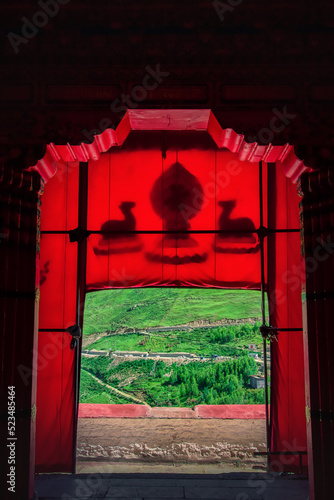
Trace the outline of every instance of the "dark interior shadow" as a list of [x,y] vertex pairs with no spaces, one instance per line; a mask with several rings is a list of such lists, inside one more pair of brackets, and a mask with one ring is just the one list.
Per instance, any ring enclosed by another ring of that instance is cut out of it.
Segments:
[[255,226],[251,218],[243,217],[232,219],[231,214],[236,206],[236,200],[219,201],[218,204],[223,209],[219,219],[219,230],[228,232],[226,232],[219,234],[218,238],[225,241],[252,243],[256,243],[257,240],[254,234],[256,230]]
[[[211,246],[216,253],[231,254],[248,254],[257,253],[260,249],[260,244],[259,244],[255,226],[253,220],[247,217],[243,217],[232,219],[231,215],[236,205],[236,200],[228,200],[218,202],[218,206],[222,207],[222,212],[218,221],[219,229],[224,232],[217,235],[216,242]],[[239,247],[233,246],[233,244],[244,244],[244,247]],[[230,242],[232,246],[226,246]]]
[[[175,240],[177,240],[177,246],[186,248],[198,246],[198,242],[187,233],[191,227],[189,221],[196,216],[201,209],[203,204],[203,189],[197,178],[192,174],[179,162],[175,162],[157,179],[153,186],[150,196],[151,202],[154,210],[164,222],[164,229],[171,232],[165,235],[164,240],[164,246],[169,247],[173,247],[176,245]],[[173,231],[180,231],[174,234]]]
[[[162,248],[169,248],[173,249],[182,248],[194,248],[199,246],[198,241],[187,232],[191,229],[190,221],[199,213],[202,208],[204,196],[202,186],[196,177],[191,173],[179,162],[175,162],[157,179],[153,186],[150,196],[153,209],[163,221],[163,226],[165,231],[169,231],[169,233],[164,235],[158,244],[159,250]],[[201,263],[207,260],[207,254],[190,253],[184,256],[172,255],[162,255],[161,251],[158,253],[146,253],[146,258],[151,262],[175,265],[183,265],[191,263]]]
[[190,255],[185,256],[181,257],[177,255],[172,256],[157,254],[150,253],[146,253],[146,258],[151,262],[156,263],[160,263],[174,265],[183,265],[193,263],[198,263],[196,264],[204,263],[208,257],[207,253]]
[[102,237],[99,242],[99,246],[93,248],[95,255],[110,255],[130,253],[135,253],[142,250],[143,246],[139,239],[138,235],[133,233],[136,229],[136,219],[132,211],[136,204],[135,202],[129,201],[124,201],[118,206],[123,215],[123,219],[113,219],[105,222],[101,225]]
[[259,242],[256,246],[247,248],[247,247],[240,248],[230,247],[218,247],[220,246],[214,244],[212,247],[213,249],[216,253],[229,254],[250,254],[259,252],[260,248]]
[[123,201],[119,206],[120,210],[123,215],[123,219],[115,219],[109,220],[103,223],[100,230],[106,233],[102,235],[102,239],[106,241],[113,239],[128,238],[132,238],[136,235],[132,234],[122,234],[122,232],[135,231],[136,227],[136,221],[135,217],[132,212],[132,210],[136,204],[135,202],[127,201]]

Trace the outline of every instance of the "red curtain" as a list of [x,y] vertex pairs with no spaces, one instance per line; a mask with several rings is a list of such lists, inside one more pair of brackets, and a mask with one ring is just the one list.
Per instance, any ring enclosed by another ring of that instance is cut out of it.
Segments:
[[[98,162],[89,161],[88,218],[88,230],[99,231],[129,231],[156,232],[167,231],[169,234],[93,234],[88,238],[87,259],[87,291],[111,287],[140,286],[210,286],[222,287],[259,288],[261,280],[259,242],[255,231],[259,224],[259,164],[238,161],[233,153],[226,151],[192,149],[177,151],[168,151],[164,159],[159,148],[144,151],[128,150],[102,155]],[[219,236],[212,233],[221,228],[230,229],[229,233]],[[172,231],[195,231],[183,235]]]
[[[260,289],[261,283],[261,255],[257,230],[260,225],[260,208],[259,163],[240,161],[236,155],[224,149],[220,150],[202,135],[189,136],[185,146],[178,139],[165,148],[161,133],[154,133],[147,147],[144,140],[150,135],[132,132],[133,140],[128,138],[122,148],[113,148],[95,161],[88,161],[87,230],[91,233],[87,239],[86,291],[119,287],[164,286],[187,286]],[[70,243],[68,232],[78,226],[79,164],[61,164],[60,172],[46,186],[42,202],[41,281],[39,353],[36,463],[39,471],[70,471],[72,462],[74,398],[74,355],[69,346],[69,333],[51,331],[64,329],[76,322],[77,243]],[[299,333],[279,333],[279,343],[272,348],[272,441],[275,449],[280,449],[285,440],[303,446],[305,441],[303,370],[303,355]],[[300,290],[293,290],[280,280],[280,275],[300,261],[299,234],[270,235],[269,248],[269,294],[274,293],[271,300],[271,319],[274,326],[301,326],[301,305]],[[263,165],[263,224],[267,225],[269,208],[272,228],[298,227],[298,205],[296,189],[285,177],[279,165],[272,172],[269,184],[274,196],[267,192],[267,164]],[[280,291],[286,295],[285,302],[274,301]],[[47,364],[42,364],[48,350],[51,357]],[[267,250],[263,262],[267,270]]]
[[61,164],[57,174],[46,186],[42,197],[40,257],[40,304],[37,373],[36,459],[36,472],[59,471],[70,472],[72,468],[72,458],[74,423],[75,374],[74,351],[70,349],[71,335],[64,330],[76,322],[77,249],[77,243],[70,243],[68,234],[58,233],[77,227],[78,221],[78,184],[79,164]]
[[[303,331],[281,331],[278,335],[278,342],[272,340],[271,347],[271,439],[272,451],[281,451],[290,452],[307,451],[306,434],[304,364],[303,355]],[[302,267],[299,232],[283,232],[270,234],[268,243],[269,271],[268,293],[271,325],[278,328],[291,328],[302,329],[301,278]],[[269,227],[275,230],[290,229],[299,229],[299,199],[296,186],[286,179],[279,165],[271,167],[269,178],[270,188],[269,221]],[[273,456],[271,461],[274,470],[299,471],[299,456],[287,455],[283,457]],[[307,467],[307,457],[303,456],[303,465]]]

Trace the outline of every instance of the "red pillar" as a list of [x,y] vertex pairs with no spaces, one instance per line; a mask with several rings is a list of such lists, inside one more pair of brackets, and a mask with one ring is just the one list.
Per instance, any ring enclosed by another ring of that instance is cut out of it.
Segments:
[[306,410],[310,490],[310,500],[329,500],[333,498],[334,456],[334,316],[334,170],[324,169],[318,172],[302,176],[300,183],[300,189],[302,197],[301,206],[302,240],[302,254],[304,255],[305,273],[302,291],[304,336],[304,345],[306,388]]
[[[34,462],[36,399],[36,360],[38,315],[38,289],[35,284],[38,267],[39,195],[41,188],[41,177],[35,172],[18,172],[7,168],[0,173],[0,198],[1,208],[0,231],[1,235],[0,244],[0,320],[1,364],[1,465],[2,477],[7,479],[1,481],[1,499],[27,500],[34,496]],[[13,391],[7,388],[13,386]]]

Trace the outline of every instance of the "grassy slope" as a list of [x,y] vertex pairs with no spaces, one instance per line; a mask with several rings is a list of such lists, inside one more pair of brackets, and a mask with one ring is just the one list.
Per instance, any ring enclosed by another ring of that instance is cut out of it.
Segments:
[[[201,355],[209,355],[214,354],[228,356],[239,354],[238,349],[244,349],[244,346],[254,342],[260,348],[262,344],[262,337],[257,329],[257,333],[251,332],[226,344],[212,341],[212,334],[218,329],[214,328],[210,329],[204,328],[189,331],[156,332],[149,337],[134,333],[123,335],[110,335],[100,339],[88,346],[88,349],[105,350],[110,349],[123,351],[130,350],[134,351],[171,352],[186,352]],[[233,327],[239,330],[241,327]]]
[[80,376],[80,403],[103,404],[127,404],[131,402],[127,398],[123,398],[119,395],[110,392],[108,388],[104,387],[95,380],[82,368]]
[[[121,326],[139,328],[176,325],[198,320],[245,319],[252,317],[257,319],[260,315],[260,293],[256,291],[240,290],[148,288],[142,289],[108,290],[88,294],[85,307],[84,336],[94,333],[112,332]],[[213,330],[204,328],[187,331],[156,332],[149,338],[138,334],[116,335],[109,335],[91,344],[88,348],[148,351],[148,350],[169,352],[182,351],[205,355],[216,354],[235,356],[237,349],[251,342],[261,344],[261,336],[256,333],[237,338],[229,345],[215,342],[210,339]],[[165,398],[167,393],[172,399],[178,391],[175,387],[165,385],[166,379],[156,379],[151,373],[147,373],[148,364],[143,360],[139,362],[123,362],[114,367],[108,358],[82,359],[82,365],[103,381],[146,400],[152,405],[177,404]],[[81,374],[80,402],[101,403],[124,403],[129,402],[114,394],[109,394],[107,389],[99,384],[82,369]],[[235,402],[247,402],[248,397],[253,397],[253,390],[243,388],[244,394],[240,394]],[[196,402],[183,398],[176,403],[182,406],[190,406]],[[262,389],[257,397],[262,398]]]
[[260,292],[251,290],[228,290],[184,288],[139,288],[135,289],[105,290],[88,294],[86,300],[84,322],[84,335],[89,335],[93,333],[101,333],[108,330],[113,331],[121,326],[139,328],[185,324],[191,321],[202,320],[241,319],[260,316]]
[[[204,363],[193,362],[186,367],[193,368],[194,376],[200,388],[196,396],[190,394],[180,395],[180,384],[173,382],[172,377],[173,371],[177,369],[175,365],[167,365],[162,361],[147,360],[125,361],[120,363],[116,360],[111,361],[104,357],[98,358],[83,359],[83,367],[90,372],[101,378],[110,385],[126,393],[141,399],[151,406],[172,406],[191,407],[197,404],[222,404],[226,403],[249,404],[264,404],[264,389],[256,390],[250,389],[248,384],[241,383],[230,395],[220,385],[214,401],[206,400],[201,381],[205,375],[212,367],[218,367],[215,363]],[[84,391],[85,399],[80,396],[80,402],[105,403],[108,396],[105,392],[105,388],[96,383],[96,391],[89,401],[86,395],[87,391],[84,380],[81,391]],[[115,394],[111,394],[112,403],[124,404],[124,398],[120,398]],[[216,384],[216,378],[211,376],[209,381],[203,384]],[[188,390],[191,384],[190,380],[184,384]],[[82,370],[88,378],[89,375]],[[87,380],[90,384],[92,378]],[[236,363],[231,360],[230,364]],[[225,377],[220,381],[224,381]]]

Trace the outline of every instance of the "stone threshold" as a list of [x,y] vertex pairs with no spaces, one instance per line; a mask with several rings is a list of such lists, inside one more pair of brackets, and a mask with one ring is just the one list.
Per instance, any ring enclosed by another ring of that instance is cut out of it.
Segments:
[[192,408],[170,407],[150,407],[149,405],[131,404],[92,404],[84,403],[79,405],[79,418],[160,418],[183,419],[195,419],[199,418],[208,419],[265,419],[265,405],[199,405]]

